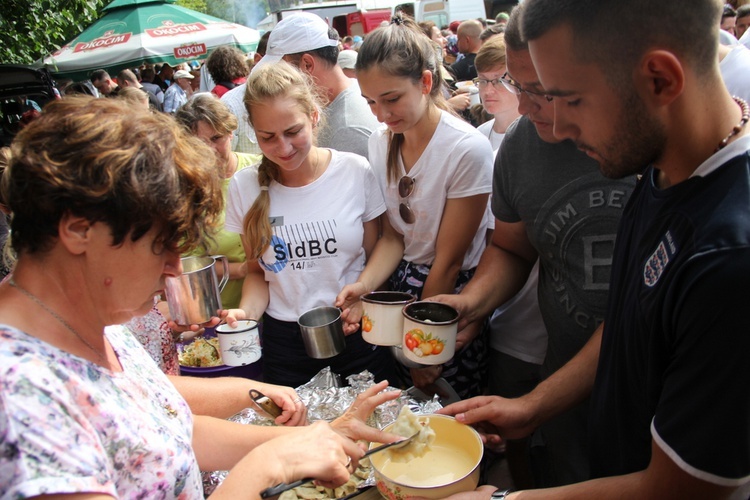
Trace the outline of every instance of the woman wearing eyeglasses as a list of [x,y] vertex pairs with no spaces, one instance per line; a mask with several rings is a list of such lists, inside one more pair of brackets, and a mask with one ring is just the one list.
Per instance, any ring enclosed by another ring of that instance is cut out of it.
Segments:
[[506,72],[505,42],[503,36],[494,36],[484,43],[478,53],[475,60],[478,76],[474,81],[479,90],[480,99],[485,110],[493,115],[492,119],[479,126],[478,130],[489,139],[493,150],[498,150],[509,125],[520,116],[516,96],[505,87],[502,79]]
[[[370,33],[360,49],[356,69],[361,90],[375,115],[387,127],[372,133],[369,144],[370,159],[386,201],[388,218],[397,232],[403,235],[405,248],[401,261],[388,281],[391,289],[415,294],[422,299],[459,290],[470,279],[484,249],[489,220],[486,216],[488,195],[491,191],[492,151],[488,141],[469,124],[452,114],[440,92],[441,78],[434,50],[412,20],[398,15],[391,24]],[[412,370],[411,377],[415,385],[426,388],[441,375],[448,380],[462,397],[477,394],[480,388],[484,343],[482,338],[460,339],[457,348],[462,347],[451,362],[443,366]],[[344,290],[340,296],[353,297],[351,290]],[[370,267],[380,267],[374,260]]]

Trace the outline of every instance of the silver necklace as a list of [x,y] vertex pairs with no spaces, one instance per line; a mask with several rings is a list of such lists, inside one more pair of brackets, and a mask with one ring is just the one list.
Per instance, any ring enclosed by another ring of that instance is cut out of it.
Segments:
[[94,352],[103,363],[107,363],[107,359],[105,355],[98,350],[75,330],[69,323],[30,292],[16,283],[12,277],[7,283],[21,292],[41,307],[58,321],[71,332],[85,345],[93,352]]

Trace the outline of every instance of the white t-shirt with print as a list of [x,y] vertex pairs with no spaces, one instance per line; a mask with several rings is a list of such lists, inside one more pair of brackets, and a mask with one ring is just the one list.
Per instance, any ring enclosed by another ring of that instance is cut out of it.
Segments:
[[[375,219],[385,211],[385,203],[367,159],[359,155],[331,150],[332,158],[326,171],[311,184],[300,187],[287,187],[274,181],[269,188],[271,225],[273,230],[272,243],[262,256],[260,263],[269,286],[269,304],[266,312],[277,320],[295,322],[302,313],[319,306],[331,306],[344,285],[355,282],[364,268],[365,254],[363,247],[363,223]],[[257,165],[236,173],[230,182],[226,212],[225,230],[241,233],[244,216],[260,193]]]
[[[416,216],[415,224],[406,224],[399,215],[399,205],[403,200],[398,193],[398,181],[387,183],[387,156],[389,137],[388,130],[384,126],[373,133],[369,142],[369,158],[380,186],[385,196],[389,219],[394,228],[404,236],[405,249],[404,260],[419,264],[432,265],[435,258],[435,244],[447,199],[455,199],[490,193],[492,189],[493,152],[488,140],[469,124],[460,119],[442,111],[440,122],[425,150],[410,171],[409,176],[415,179],[414,191],[408,199],[409,206]],[[461,269],[466,271],[476,266],[484,249],[489,221],[485,216],[465,256]],[[399,162],[399,178],[406,174],[403,165]]]

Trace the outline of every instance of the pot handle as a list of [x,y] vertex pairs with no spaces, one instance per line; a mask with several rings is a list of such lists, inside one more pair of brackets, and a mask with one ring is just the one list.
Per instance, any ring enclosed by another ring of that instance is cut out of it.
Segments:
[[213,258],[215,263],[217,260],[221,261],[223,268],[223,272],[221,280],[218,286],[220,293],[224,289],[229,279],[229,265],[227,256],[223,255],[212,255],[211,258]]

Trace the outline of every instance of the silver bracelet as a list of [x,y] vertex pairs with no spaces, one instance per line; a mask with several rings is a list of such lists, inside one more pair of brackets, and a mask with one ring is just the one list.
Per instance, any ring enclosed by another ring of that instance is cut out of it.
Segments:
[[491,498],[497,500],[505,500],[508,495],[514,491],[511,489],[499,490],[499,489],[492,493]]

